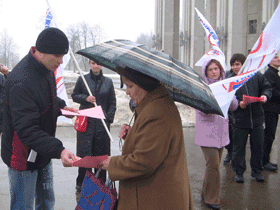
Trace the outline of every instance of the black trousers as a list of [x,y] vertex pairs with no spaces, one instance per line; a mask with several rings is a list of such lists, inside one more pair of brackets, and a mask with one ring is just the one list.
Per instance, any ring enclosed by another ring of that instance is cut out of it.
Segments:
[[236,174],[243,174],[246,170],[246,162],[245,158],[247,139],[248,141],[248,136],[250,133],[250,137],[249,139],[250,143],[251,155],[250,161],[251,171],[255,173],[261,173],[262,169],[262,157],[263,149],[264,133],[264,129],[263,125],[250,129],[240,128],[233,126],[233,148],[232,167]]
[[232,123],[229,122],[228,127],[229,125],[229,130],[228,128],[229,132],[229,137],[230,143],[224,147],[227,149],[229,155],[232,155],[233,147],[233,130]]
[[272,146],[274,141],[277,128],[278,118],[278,114],[273,112],[265,112],[265,134],[263,152],[263,165],[265,165],[270,162],[270,155]]
[[[76,180],[76,189],[77,191],[81,191],[81,189],[85,175],[87,170],[93,171],[92,170],[91,168],[83,168],[79,167],[78,172],[78,176]],[[106,170],[101,170],[101,172],[99,177],[105,184],[106,180]],[[94,169],[94,173],[96,173],[98,169]]]

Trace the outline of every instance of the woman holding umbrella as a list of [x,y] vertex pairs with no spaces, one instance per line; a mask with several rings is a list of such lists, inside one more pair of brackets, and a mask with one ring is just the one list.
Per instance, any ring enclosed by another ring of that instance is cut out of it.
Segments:
[[122,155],[110,157],[102,163],[102,169],[108,170],[110,180],[119,180],[119,195],[118,210],[139,210],[159,209],[163,210],[176,209],[181,209],[188,210],[193,209],[192,199],[189,181],[182,126],[180,115],[172,98],[164,86],[157,80],[137,71],[126,67],[117,69],[127,87],[126,93],[128,94],[136,105],[135,112],[135,121],[132,127],[124,125],[120,132],[120,137],[125,139]]
[[[197,110],[196,111],[195,141],[198,146],[200,146],[204,154],[206,162],[206,167],[203,185],[202,190],[202,199],[205,204],[209,207],[213,209],[220,209],[220,178],[219,167],[224,146],[229,145],[228,119],[221,118],[220,116],[212,114],[205,114]],[[202,75],[205,82],[209,85],[213,83],[226,78],[225,72],[220,62],[214,59],[211,59],[204,62],[202,69]],[[232,111],[237,109],[238,105],[236,98],[234,98],[230,106],[230,110]]]

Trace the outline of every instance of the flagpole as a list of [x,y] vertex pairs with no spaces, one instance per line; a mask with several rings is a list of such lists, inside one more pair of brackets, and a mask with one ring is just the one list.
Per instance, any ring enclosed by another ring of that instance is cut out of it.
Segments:
[[[69,46],[70,55],[74,61],[75,64],[78,69],[81,76],[88,91],[90,96],[93,96],[85,79],[81,70],[75,57],[71,48]],[[114,141],[106,124],[104,120],[102,119],[101,118],[102,123],[105,128],[106,131],[109,136],[112,143],[114,142]],[[48,1],[49,0],[46,0],[48,7],[51,9],[50,5]],[[96,105],[98,104],[94,103],[95,106],[98,106]]]
[[[85,85],[88,91],[90,96],[93,96],[91,91],[85,79],[81,69],[80,68],[71,48],[68,50],[70,50],[70,54],[73,59],[75,64],[79,71],[81,78],[82,78]],[[114,141],[106,124],[104,120],[105,119],[101,119],[102,122],[104,127],[105,127],[106,131],[109,136],[112,143],[114,143]],[[94,105],[97,106],[96,102],[94,102]]]

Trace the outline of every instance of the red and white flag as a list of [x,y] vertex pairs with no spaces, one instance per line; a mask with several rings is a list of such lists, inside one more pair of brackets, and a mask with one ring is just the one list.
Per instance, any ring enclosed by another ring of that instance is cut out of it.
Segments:
[[263,32],[258,39],[237,76],[211,84],[209,86],[215,96],[217,101],[221,108],[223,112],[224,116],[226,116],[231,102],[236,91],[244,84],[249,80],[260,70],[267,66],[275,56],[275,54],[279,51],[280,45],[280,29],[279,25],[280,15],[280,4],[279,4],[273,15],[265,28]]
[[[69,106],[69,99],[68,99],[66,90],[63,77],[63,71],[70,59],[70,46],[68,52],[63,58],[63,62],[55,72],[54,71],[56,82],[57,96],[65,101],[67,106]],[[56,23],[54,14],[49,4],[48,3],[48,8],[46,14],[45,24],[45,28],[55,27],[58,28]],[[72,120],[63,116],[59,116],[61,117],[58,117],[58,121],[64,121],[62,122],[72,123]]]
[[208,21],[205,18],[199,11],[196,7],[195,9],[198,15],[198,17],[206,33],[206,35],[210,44],[212,48],[194,65],[197,66],[203,66],[204,62],[208,61],[212,59],[215,59],[219,61],[223,67],[226,72],[226,68],[225,56],[219,46],[219,39],[215,31]]

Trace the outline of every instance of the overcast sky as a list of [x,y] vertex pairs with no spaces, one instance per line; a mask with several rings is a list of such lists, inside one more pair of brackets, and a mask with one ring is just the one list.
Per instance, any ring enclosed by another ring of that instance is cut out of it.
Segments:
[[[49,3],[58,20],[59,28],[64,31],[70,24],[84,21],[89,23],[91,25],[99,24],[103,28],[109,39],[128,39],[132,41],[136,41],[136,38],[142,33],[149,33],[154,31],[155,0],[49,0]],[[19,47],[20,59],[27,54],[31,45],[34,45],[37,37],[41,29],[38,28],[41,18],[45,16],[47,8],[47,4],[46,0],[0,0],[0,32],[2,33],[3,29],[6,28],[9,35],[13,37],[14,41]]]

